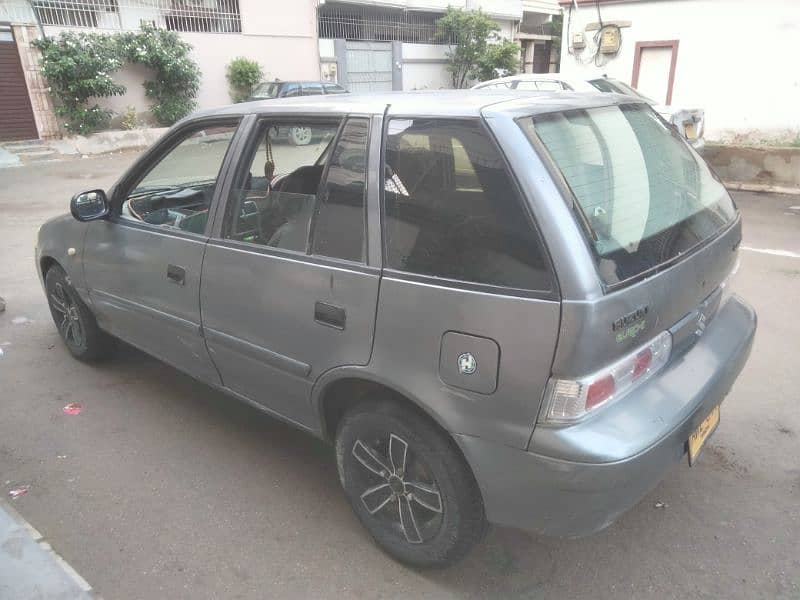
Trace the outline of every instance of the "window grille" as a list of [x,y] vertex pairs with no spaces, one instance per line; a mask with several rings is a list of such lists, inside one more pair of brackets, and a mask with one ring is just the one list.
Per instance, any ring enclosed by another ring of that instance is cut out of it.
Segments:
[[0,20],[35,22],[31,7],[43,25],[91,28],[135,30],[143,23],[153,23],[158,27],[175,31],[220,33],[241,32],[241,20],[238,0],[32,0],[30,5],[26,0],[0,0]]
[[449,39],[439,39],[436,33],[436,23],[443,14],[428,12],[407,10],[384,7],[348,5],[326,2],[318,7],[318,33],[320,38],[327,38],[372,41],[395,41],[438,44],[450,43]]

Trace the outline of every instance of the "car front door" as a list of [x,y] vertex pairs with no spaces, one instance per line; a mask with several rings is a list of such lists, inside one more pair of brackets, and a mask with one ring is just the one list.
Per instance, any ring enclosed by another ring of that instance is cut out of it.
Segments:
[[141,161],[112,191],[113,215],[107,220],[92,222],[88,228],[83,255],[85,275],[98,322],[110,333],[204,381],[219,384],[219,378],[209,357],[202,338],[199,299],[201,267],[212,210],[239,121],[228,119],[207,121],[186,126],[172,133],[144,157]]
[[[377,144],[368,158],[370,134],[379,139],[380,120],[353,116],[321,119],[297,118],[258,122],[227,192],[228,208],[218,213],[204,260],[200,298],[207,346],[226,388],[241,397],[302,426],[313,428],[316,421],[311,409],[310,393],[317,376],[339,365],[365,365],[370,359],[380,275],[379,251],[367,252],[369,239],[377,249],[378,239],[367,237],[367,203],[378,203],[376,176],[368,183],[367,173],[377,173],[380,156]],[[310,127],[316,133],[311,144],[293,147],[277,132],[288,127]],[[379,234],[371,227],[370,236]]]

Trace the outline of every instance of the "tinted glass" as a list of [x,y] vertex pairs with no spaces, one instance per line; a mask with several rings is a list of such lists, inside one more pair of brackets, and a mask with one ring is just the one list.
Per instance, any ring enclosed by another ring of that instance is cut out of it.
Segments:
[[550,290],[551,283],[539,243],[517,191],[493,142],[477,121],[420,119],[408,120],[393,119],[389,124],[386,152],[386,169],[384,185],[386,259],[390,267],[414,273],[471,282],[534,290]]
[[529,136],[538,136],[569,185],[582,212],[590,242],[596,254],[599,269],[606,284],[623,281],[682,254],[716,233],[735,217],[735,208],[725,189],[678,133],[669,128],[646,104],[630,104],[583,110],[573,110],[538,116],[523,120],[521,124]]
[[313,253],[353,261],[364,261],[365,201],[368,127],[368,119],[351,119],[346,123],[339,140],[333,152],[314,230]]
[[155,164],[128,195],[121,207],[120,218],[197,233],[205,232],[209,208],[213,197],[222,163],[236,129],[236,125],[226,125],[193,130]]
[[257,99],[261,98],[265,99],[277,97],[280,89],[280,83],[274,82],[260,84],[253,92],[252,98]]
[[347,90],[340,86],[336,84],[332,84],[325,83],[323,86],[326,94],[336,94],[347,93]]
[[303,83],[302,86],[303,91],[303,95],[322,95],[323,93],[322,87],[321,83],[311,82],[313,83]]
[[302,90],[300,84],[294,83],[287,83],[283,85],[281,96],[284,97],[289,97],[298,96],[302,95]]
[[[327,124],[298,122],[278,125],[264,123],[258,135],[258,145],[247,158],[247,169],[239,174],[231,195],[226,238],[303,253],[307,251],[309,229],[324,165],[323,155],[339,127],[336,121]],[[290,141],[294,129],[306,129],[311,141],[299,147]]]

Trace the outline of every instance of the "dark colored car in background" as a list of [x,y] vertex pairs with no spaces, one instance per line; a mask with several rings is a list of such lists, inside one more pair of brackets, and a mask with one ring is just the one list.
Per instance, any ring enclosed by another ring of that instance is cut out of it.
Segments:
[[336,83],[321,81],[273,81],[259,84],[254,90],[249,100],[260,100],[289,97],[300,96],[338,94],[349,93],[346,89]]
[[[350,92],[336,83],[321,81],[277,81],[261,83],[257,86],[248,100],[255,101],[302,96],[311,96],[345,94]],[[314,133],[310,127],[295,127],[286,129],[281,128],[278,137],[287,139],[290,144],[300,146],[308,145],[314,137]]]

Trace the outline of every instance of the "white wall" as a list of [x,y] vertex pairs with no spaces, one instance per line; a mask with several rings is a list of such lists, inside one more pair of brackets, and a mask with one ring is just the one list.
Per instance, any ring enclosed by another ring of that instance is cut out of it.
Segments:
[[[600,3],[602,21],[631,20],[631,27],[623,27],[621,51],[600,67],[587,63],[590,53],[588,48],[577,59],[568,53],[569,37],[566,30],[569,15],[565,10],[561,71],[566,74],[588,77],[604,74],[631,83],[636,41],[679,40],[672,104],[706,109],[707,139],[737,139],[751,141],[792,139],[800,130],[800,69],[796,64],[797,43],[800,38],[800,0],[686,0],[643,1],[616,3]],[[598,21],[595,5],[580,5],[578,12],[573,9],[570,33],[583,30],[586,23]],[[592,31],[586,33],[588,47],[592,44]]]
[[[226,66],[235,57],[242,56],[258,61],[264,69],[265,79],[318,79],[320,74],[315,2],[311,0],[300,2],[287,2],[283,0],[240,0],[243,33],[204,33],[180,32],[179,36],[193,47],[191,55],[201,70],[201,83],[197,98],[198,108],[202,109],[230,103],[229,87],[225,75]],[[149,75],[147,70],[138,65],[128,65],[112,76],[116,81],[126,86],[127,92],[124,96],[99,99],[98,104],[119,114],[124,113],[129,105],[135,106],[138,113],[146,112],[151,105],[144,95],[142,83]],[[46,26],[45,31],[49,37],[65,30],[84,32],[115,33],[113,29],[66,28]],[[156,14],[136,15],[138,19],[128,19],[123,10],[123,20],[128,29],[139,29],[138,16],[156,19]],[[119,25],[116,20],[110,27]]]
[[403,90],[428,89],[446,89],[452,87],[451,76],[447,71],[445,62],[413,62],[417,60],[446,60],[447,46],[427,44],[403,43],[402,52],[403,61],[402,76]]

